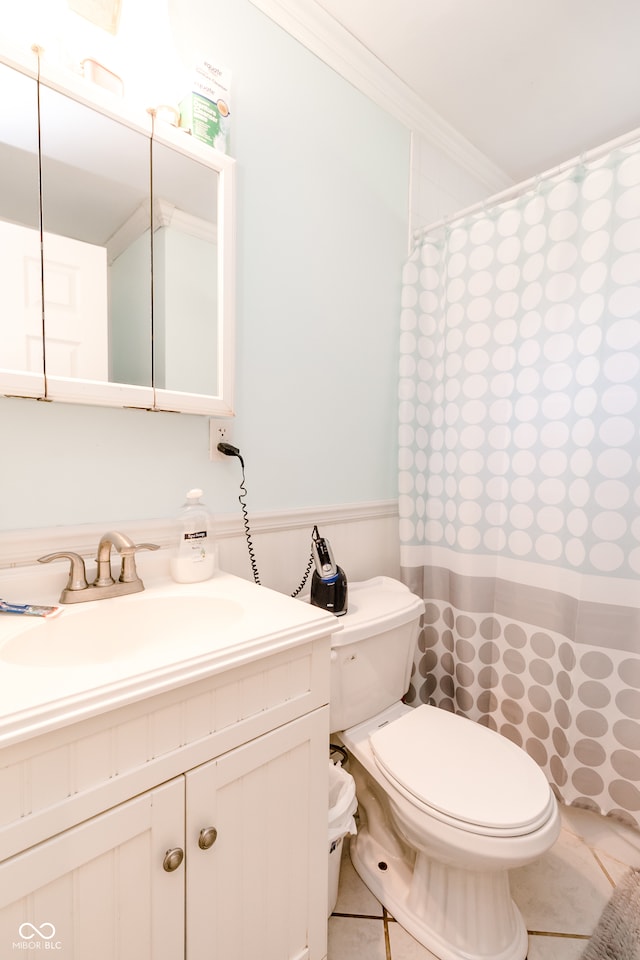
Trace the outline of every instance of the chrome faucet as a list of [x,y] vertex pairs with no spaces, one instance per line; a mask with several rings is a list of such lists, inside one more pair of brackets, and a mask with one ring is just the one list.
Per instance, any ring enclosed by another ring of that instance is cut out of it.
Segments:
[[[70,551],[58,552],[41,557],[38,562],[46,563],[58,559],[68,559],[70,563],[69,579],[60,596],[60,603],[73,603],[117,597],[143,591],[144,585],[137,572],[135,562],[135,554],[138,549],[157,550],[160,545],[149,543],[135,544],[129,537],[117,531],[110,531],[102,536],[99,543],[96,560],[97,565],[95,578],[90,585],[87,581],[84,559],[78,554]],[[116,582],[112,576],[111,563],[111,550],[114,546],[121,557],[121,569],[119,578]]]

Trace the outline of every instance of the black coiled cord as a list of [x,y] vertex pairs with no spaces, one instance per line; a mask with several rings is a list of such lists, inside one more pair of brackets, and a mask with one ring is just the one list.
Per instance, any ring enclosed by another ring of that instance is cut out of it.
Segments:
[[[238,458],[241,464],[242,476],[240,487],[241,492],[238,498],[241,508],[249,558],[254,580],[257,585],[261,585],[254,549],[252,542],[248,512],[245,500],[247,493],[244,461],[238,448],[228,443],[220,442],[217,449],[227,456],[234,456]],[[289,595],[293,598],[297,596],[304,588],[314,563],[313,551],[311,551],[306,570],[300,583],[294,592]],[[317,525],[312,534],[313,539],[317,539],[318,535]]]
[[[308,564],[302,579],[298,587],[290,596],[295,598],[302,590],[306,583],[314,563],[314,557],[313,548],[312,548],[309,559]],[[319,533],[317,525],[314,526],[312,533],[312,540],[316,541],[319,537]]]
[[308,564],[302,579],[299,585],[296,589],[290,596],[295,597],[301,592],[304,587],[306,583],[314,563],[313,551],[311,553],[309,559]]
[[240,485],[241,492],[238,499],[241,506],[242,513],[248,552],[254,580],[256,584],[261,585],[255,554],[252,542],[247,507],[244,499],[247,494],[244,461],[238,450],[236,455],[240,461],[242,473],[242,479]]

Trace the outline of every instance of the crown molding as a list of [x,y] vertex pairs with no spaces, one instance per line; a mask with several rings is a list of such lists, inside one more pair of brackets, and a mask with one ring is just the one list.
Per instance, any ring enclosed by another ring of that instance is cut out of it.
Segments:
[[345,79],[415,133],[421,136],[444,152],[486,186],[490,194],[512,186],[513,181],[506,173],[458,132],[351,34],[312,0],[249,0],[255,6]]
[[163,227],[172,227],[187,235],[206,242],[214,244],[217,242],[217,228],[216,224],[182,210],[169,201],[158,197],[155,202],[154,219],[156,229]]

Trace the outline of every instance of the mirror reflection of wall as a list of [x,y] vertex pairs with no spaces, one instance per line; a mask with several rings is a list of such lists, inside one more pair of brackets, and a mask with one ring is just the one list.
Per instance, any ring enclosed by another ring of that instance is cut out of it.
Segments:
[[219,394],[218,371],[218,286],[217,209],[218,173],[194,159],[154,139],[152,156],[154,199],[153,207],[154,239],[153,253],[154,259],[153,291],[154,311],[154,375],[156,387],[174,391],[210,395]]

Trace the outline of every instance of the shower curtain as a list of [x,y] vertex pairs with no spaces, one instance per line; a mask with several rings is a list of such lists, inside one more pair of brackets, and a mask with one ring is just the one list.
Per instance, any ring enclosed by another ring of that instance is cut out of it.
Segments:
[[407,702],[428,702],[488,725],[523,747],[543,768],[559,799],[617,816],[633,826],[640,823],[640,257],[640,139],[627,142],[532,181],[514,198],[491,202],[422,235],[404,270],[401,316],[399,410],[399,500],[402,578],[427,604]]

